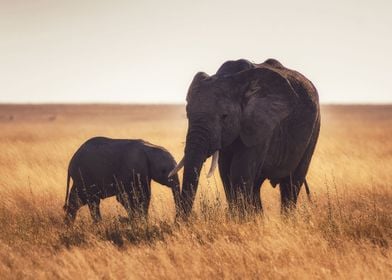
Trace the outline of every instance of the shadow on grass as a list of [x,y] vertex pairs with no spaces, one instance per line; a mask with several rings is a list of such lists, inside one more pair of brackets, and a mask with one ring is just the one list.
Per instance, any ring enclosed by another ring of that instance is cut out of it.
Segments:
[[59,240],[59,248],[65,246],[68,250],[72,247],[81,247],[97,241],[108,241],[120,248],[129,245],[136,245],[143,244],[152,245],[158,241],[164,241],[168,236],[172,236],[176,224],[169,224],[168,222],[162,221],[157,224],[152,224],[148,222],[130,222],[125,219],[120,219],[112,222],[92,224],[85,227],[79,226],[68,227],[64,232],[60,233]]

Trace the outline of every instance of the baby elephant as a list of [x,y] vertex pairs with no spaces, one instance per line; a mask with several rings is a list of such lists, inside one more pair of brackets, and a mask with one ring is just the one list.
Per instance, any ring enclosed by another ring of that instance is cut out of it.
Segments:
[[[172,189],[177,212],[180,205],[180,192],[178,175],[174,175],[168,178],[170,171],[176,166],[176,162],[170,153],[163,148],[141,140],[112,139],[103,137],[94,137],[85,142],[75,153],[70,161],[68,169],[67,188],[64,209],[66,213],[66,223],[73,222],[80,207],[87,204],[94,222],[101,220],[101,216],[99,207],[101,199],[113,196],[124,206],[130,218],[138,217],[147,218],[147,214],[151,196],[151,179]],[[69,194],[70,177],[73,181],[73,185]]]

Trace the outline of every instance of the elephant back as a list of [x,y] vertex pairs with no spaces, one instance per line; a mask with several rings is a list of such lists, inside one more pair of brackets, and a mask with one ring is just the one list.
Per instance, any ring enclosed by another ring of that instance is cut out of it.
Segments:
[[294,70],[284,67],[282,63],[281,63],[275,59],[267,59],[266,61],[260,64],[255,64],[256,68],[267,68],[277,73],[289,81],[290,84],[298,95],[300,103],[305,105],[314,110],[318,111],[319,103],[319,99],[317,90],[311,81],[304,76],[300,73]]
[[251,69],[255,68],[254,64],[244,59],[241,59],[237,60],[233,60],[227,61],[223,64],[221,66],[216,73],[215,76],[220,77],[235,74],[242,71]]

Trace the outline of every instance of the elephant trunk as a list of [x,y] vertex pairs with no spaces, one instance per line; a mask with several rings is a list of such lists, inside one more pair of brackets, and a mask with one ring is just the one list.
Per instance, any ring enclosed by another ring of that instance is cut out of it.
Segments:
[[179,180],[178,175],[175,175],[172,180],[171,184],[171,188],[174,200],[176,212],[176,217],[180,215],[181,203],[181,199],[180,184]]
[[202,125],[192,125],[188,131],[186,143],[184,159],[184,163],[183,184],[181,195],[181,208],[182,214],[186,217],[188,217],[192,209],[198,185],[198,183],[202,166],[208,155],[209,149],[208,130]]

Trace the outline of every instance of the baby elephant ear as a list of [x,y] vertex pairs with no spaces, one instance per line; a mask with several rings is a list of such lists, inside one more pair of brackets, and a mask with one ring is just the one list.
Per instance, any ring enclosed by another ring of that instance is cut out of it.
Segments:
[[260,145],[268,146],[274,130],[280,123],[283,120],[288,117],[293,110],[297,99],[297,95],[287,79],[275,71],[265,68],[259,68],[250,70],[243,74],[242,78],[244,83],[249,84],[243,95],[244,108],[241,123],[241,129],[240,136],[244,144],[248,146]]

